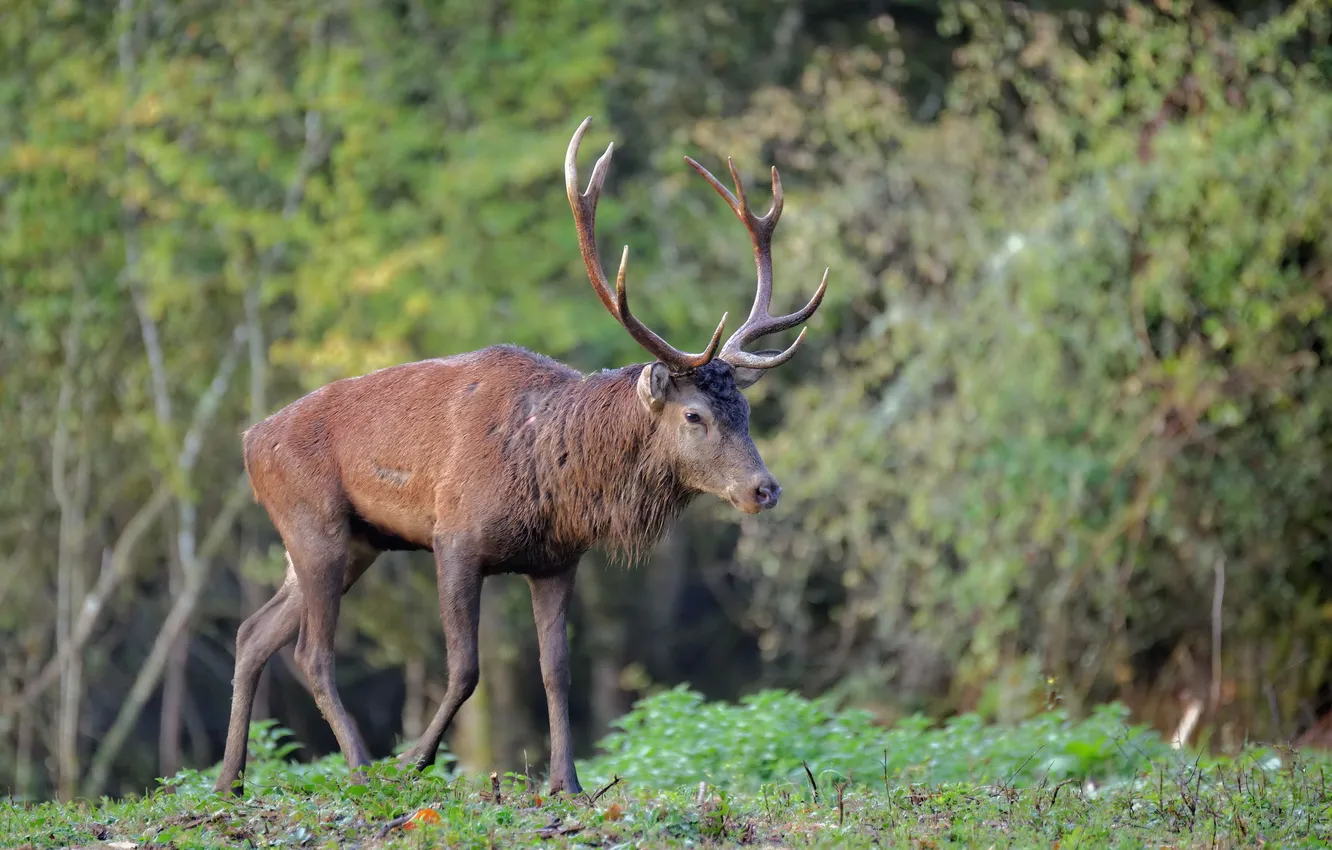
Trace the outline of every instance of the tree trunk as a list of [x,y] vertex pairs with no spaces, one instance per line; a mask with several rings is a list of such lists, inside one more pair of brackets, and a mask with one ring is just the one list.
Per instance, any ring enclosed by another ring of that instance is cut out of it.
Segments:
[[[80,770],[78,739],[83,691],[83,655],[70,649],[78,616],[78,601],[83,599],[86,589],[82,560],[84,556],[85,514],[91,475],[86,439],[82,441],[82,452],[71,435],[71,409],[77,390],[77,371],[81,341],[82,310],[77,308],[64,340],[65,359],[57,405],[56,428],[52,443],[52,489],[60,512],[57,546],[57,584],[56,649],[66,660],[61,669],[55,743],[57,794],[61,800],[71,800],[77,792]],[[73,453],[78,454],[77,469],[71,473],[70,462]],[[91,397],[84,393],[84,422]]]
[[[36,798],[37,792],[34,767],[35,731],[35,718],[36,708],[31,705],[26,705],[20,709],[17,724],[15,779],[15,789],[21,800],[31,800]],[[25,682],[36,676],[42,665],[42,640],[32,640],[29,645],[25,676]]]
[[190,765],[197,768],[201,768],[211,763],[211,749],[208,739],[206,722],[196,699],[186,690],[183,706],[183,720],[185,737],[189,741]]
[[404,698],[402,722],[402,735],[405,740],[412,741],[418,740],[424,730],[423,718],[427,709],[426,676],[426,664],[423,655],[418,653],[411,656],[404,662]]
[[181,767],[181,735],[184,703],[186,698],[185,668],[188,658],[189,636],[188,631],[174,647],[168,659],[163,681],[159,733],[159,775],[165,777],[173,776]]
[[449,748],[458,760],[458,768],[464,775],[475,776],[484,773],[493,763],[492,735],[488,697],[489,683],[483,659],[481,666],[481,676],[474,693],[460,708],[454,719],[450,736]]
[[[185,697],[185,667],[188,656],[188,633],[171,648],[164,671],[159,716],[159,760],[158,775],[165,777],[173,776],[180,768],[182,710]],[[167,547],[169,568],[168,585],[170,598],[175,599],[183,592],[183,574],[176,547]]]

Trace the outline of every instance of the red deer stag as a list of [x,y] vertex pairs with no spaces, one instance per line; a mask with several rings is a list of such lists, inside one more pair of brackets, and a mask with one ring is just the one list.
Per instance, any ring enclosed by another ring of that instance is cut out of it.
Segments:
[[538,354],[508,345],[393,367],[333,382],[301,398],[244,432],[243,455],[256,500],[264,506],[287,548],[287,572],[274,597],[239,626],[229,734],[216,790],[241,790],[253,696],[263,666],[274,652],[296,639],[295,658],[354,775],[369,762],[368,753],[334,685],[334,636],[341,598],[384,550],[430,550],[434,554],[448,669],[447,692],[426,730],[401,763],[422,768],[432,763],[445,730],[478,683],[478,617],[482,580],[499,573],[522,573],[530,585],[549,715],[551,793],[581,791],[573,760],[567,702],[570,679],[565,617],[580,556],[597,544],[632,557],[645,552],[696,494],[712,493],[750,515],[776,506],[781,490],[750,439],[748,401],[738,392],[792,357],[805,331],[784,351],[745,352],[745,345],[808,320],[823,299],[828,274],[804,309],[780,317],[768,315],[772,291],[771,238],[783,207],[778,171],[772,170],[773,207],[761,218],[751,211],[732,163],[735,196],[692,158],[687,160],[725,200],[750,232],[757,269],[757,292],[748,320],[718,349],[726,316],[701,354],[675,350],[631,313],[625,289],[626,247],[613,289],[599,260],[593,221],[614,145],[597,160],[586,193],[578,190],[576,156],[590,117],[575,131],[566,154],[565,180],[587,273],[598,298],[654,361],[586,375]]

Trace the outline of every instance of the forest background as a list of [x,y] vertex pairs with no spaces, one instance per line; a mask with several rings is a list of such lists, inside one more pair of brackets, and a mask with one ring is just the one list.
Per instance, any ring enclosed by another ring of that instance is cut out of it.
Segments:
[[[592,295],[582,269],[560,171],[565,145],[583,116],[595,117],[585,150],[617,144],[598,229],[605,244],[632,246],[636,313],[687,349],[752,298],[753,266],[744,230],[681,158],[688,153],[716,172],[730,155],[763,206],[768,164],[781,168],[787,207],[774,249],[779,307],[800,303],[830,266],[829,294],[798,357],[751,391],[757,442],[786,491],[779,509],[756,519],[701,501],[644,566],[628,571],[590,555],[580,573],[572,633],[577,744],[583,754],[638,697],[683,682],[714,699],[772,686],[833,695],[883,718],[969,711],[1006,723],[1058,702],[1076,714],[1113,699],[1165,731],[1195,708],[1213,745],[1300,736],[1332,705],[1332,366],[1328,362],[1332,268],[1332,12],[1326,2],[968,2],[964,0],[694,0],[662,5],[635,0],[394,0],[261,2],[5,0],[0,42],[0,789],[25,798],[123,793],[221,755],[237,622],[269,597],[283,570],[280,543],[243,476],[239,431],[322,382],[397,363],[509,341],[592,371],[644,358]],[[420,732],[447,680],[429,555],[386,555],[346,599],[339,642],[341,691],[377,757]],[[530,611],[521,581],[492,581],[484,599],[482,683],[449,743],[466,765],[504,769],[543,764],[545,711]],[[288,725],[313,756],[336,747],[287,651],[266,672],[256,714]]]

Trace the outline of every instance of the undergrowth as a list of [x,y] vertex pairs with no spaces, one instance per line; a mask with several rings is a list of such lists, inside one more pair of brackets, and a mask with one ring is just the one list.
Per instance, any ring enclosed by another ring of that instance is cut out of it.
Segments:
[[6,847],[169,847],[384,846],[388,847],[800,845],[852,847],[1057,846],[1325,846],[1332,838],[1326,756],[1255,747],[1230,758],[1174,751],[1152,731],[1128,725],[1123,708],[1107,705],[1081,721],[1054,711],[1013,726],[993,726],[967,715],[936,726],[917,716],[888,729],[875,726],[867,714],[781,692],[763,692],[734,705],[708,702],[680,687],[638,703],[579,770],[588,791],[574,798],[546,798],[540,783],[524,775],[466,777],[447,768],[449,758],[422,774],[400,774],[389,759],[372,765],[362,783],[350,782],[339,755],[296,763],[290,733],[268,721],[253,725],[245,796],[222,800],[210,791],[217,769],[181,771],[142,797],[97,802],[0,804],[0,844]]
[[1122,777],[1153,760],[1165,758],[1170,749],[1148,728],[1127,725],[1127,709],[1115,704],[1097,707],[1088,719],[1073,722],[1062,709],[1051,711],[1014,726],[989,726],[976,715],[960,715],[940,725],[922,715],[910,717],[888,730],[875,725],[869,712],[837,709],[831,699],[808,700],[789,692],[768,690],[746,697],[737,705],[704,701],[701,695],[682,686],[640,701],[599,744],[601,755],[580,766],[580,772],[601,780],[617,774],[658,788],[706,781],[723,788],[756,790],[765,783],[803,782],[805,762],[833,779],[870,780],[885,774],[892,783],[1005,782],[1022,785],[1045,779]]

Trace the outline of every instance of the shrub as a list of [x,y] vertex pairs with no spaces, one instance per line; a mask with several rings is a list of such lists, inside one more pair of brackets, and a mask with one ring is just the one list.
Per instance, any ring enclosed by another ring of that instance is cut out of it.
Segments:
[[606,781],[615,774],[642,785],[665,788],[705,781],[715,786],[751,790],[769,783],[805,783],[804,763],[822,784],[823,777],[880,783],[1006,782],[1019,785],[1070,778],[1118,779],[1171,752],[1155,733],[1126,723],[1127,710],[1117,704],[1098,707],[1087,719],[1075,721],[1062,710],[1050,711],[1015,725],[988,725],[976,714],[960,715],[937,727],[925,716],[913,715],[891,728],[878,727],[866,710],[838,709],[828,697],[809,700],[788,691],[764,690],[734,703],[706,702],[700,694],[683,685],[641,700],[598,745],[602,752],[579,768],[585,783]]

